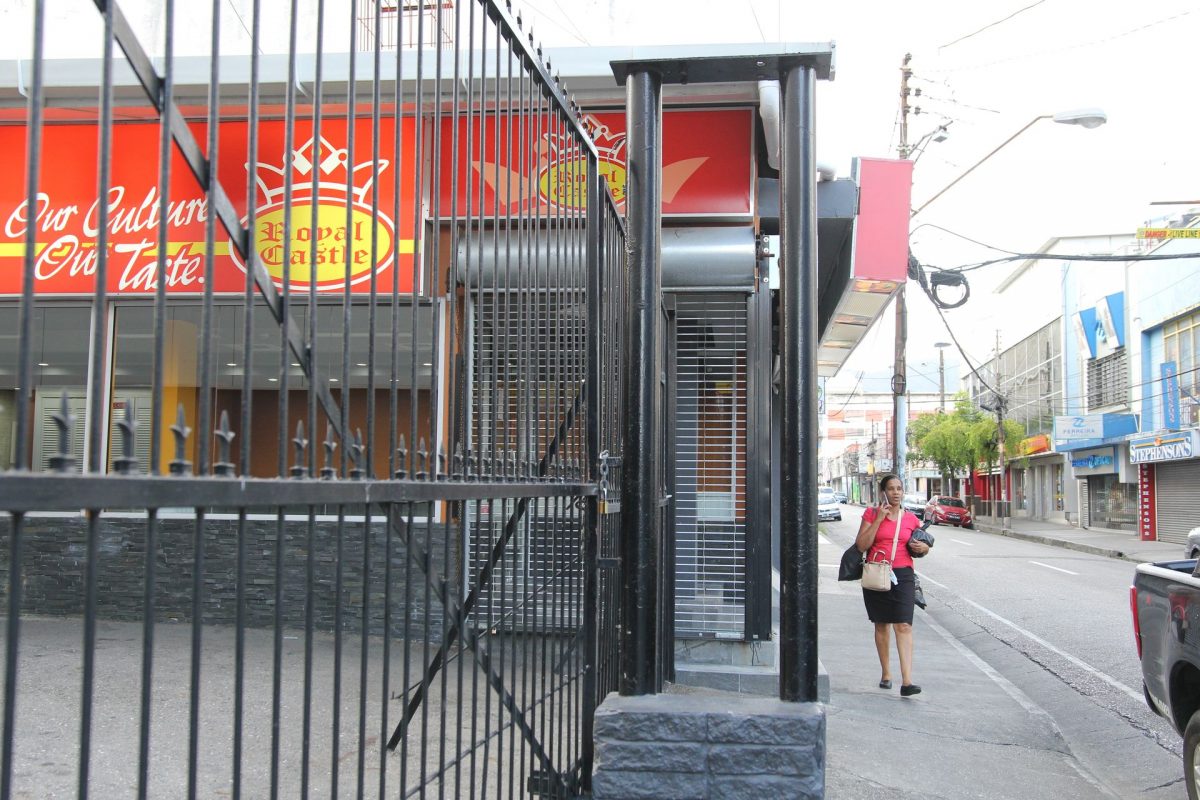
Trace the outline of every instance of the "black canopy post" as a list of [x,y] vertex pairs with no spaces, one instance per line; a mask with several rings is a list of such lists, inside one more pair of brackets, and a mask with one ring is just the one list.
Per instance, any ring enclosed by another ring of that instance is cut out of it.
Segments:
[[815,144],[815,76],[812,68],[800,64],[782,72],[782,103],[780,193],[780,304],[782,308],[779,349],[782,360],[782,440],[780,562],[780,696],[783,701],[809,702],[817,700],[817,478],[817,210]]
[[658,464],[661,459],[656,434],[659,424],[660,392],[658,350],[661,286],[661,78],[655,70],[647,68],[630,72],[627,84],[627,218],[626,263],[627,277],[627,373],[623,438],[622,500],[620,546],[621,602],[620,692],[624,695],[654,694],[661,688],[658,651],[659,559],[661,532],[657,493]]

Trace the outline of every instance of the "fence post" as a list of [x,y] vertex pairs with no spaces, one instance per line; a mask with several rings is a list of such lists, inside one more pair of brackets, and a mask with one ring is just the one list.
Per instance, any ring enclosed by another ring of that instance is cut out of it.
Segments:
[[[604,214],[603,197],[597,159],[591,156],[588,160],[586,180],[587,202],[586,267],[587,319],[586,385],[586,437],[588,482],[598,485],[601,478],[600,452],[601,446],[601,339],[605,329],[603,322],[604,314],[612,312],[602,306],[604,260],[601,250],[604,242],[603,229]],[[584,644],[582,738],[581,754],[583,790],[589,791],[594,751],[592,732],[596,706],[601,698],[597,697],[599,561],[600,513],[598,495],[588,497],[583,546],[583,640]]]
[[660,689],[657,645],[660,531],[657,501],[657,470],[660,456],[657,437],[660,405],[658,347],[661,286],[660,265],[661,237],[661,76],[645,67],[630,72],[627,84],[627,213],[626,267],[629,278],[626,300],[627,372],[623,434],[622,505],[620,539],[621,604],[620,692],[624,695],[654,694]]
[[812,67],[794,65],[782,75],[782,105],[780,191],[781,300],[780,351],[782,358],[782,400],[783,412],[781,490],[780,698],[785,701],[815,701],[817,697],[817,601],[816,492],[817,480],[817,260],[815,140],[815,76]]

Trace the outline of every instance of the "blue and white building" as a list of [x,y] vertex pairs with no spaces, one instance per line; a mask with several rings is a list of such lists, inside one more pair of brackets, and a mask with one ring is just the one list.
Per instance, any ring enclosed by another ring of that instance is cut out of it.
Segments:
[[[1139,521],[1143,537],[1183,543],[1189,530],[1200,525],[1200,255],[1180,259],[1130,262],[1127,267],[1131,393],[1133,412],[1140,417],[1140,432],[1127,438],[1128,465],[1139,472]],[[1170,233],[1150,252],[1163,255],[1200,253],[1200,210],[1195,210],[1165,224]]]

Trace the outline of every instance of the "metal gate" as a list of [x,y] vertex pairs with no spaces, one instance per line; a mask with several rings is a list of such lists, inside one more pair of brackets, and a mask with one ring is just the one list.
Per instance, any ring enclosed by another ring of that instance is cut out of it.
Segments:
[[[96,42],[95,106],[78,119],[47,102],[47,3],[34,0],[27,116],[7,163],[22,164],[21,205],[7,227],[18,230],[23,294],[0,312],[16,321],[16,371],[0,389],[13,404],[12,466],[0,479],[5,658],[0,796],[157,797],[449,797],[580,796],[590,791],[592,713],[615,685],[616,575],[624,231],[586,128],[521,21],[492,0],[404,4],[342,0],[304,9],[280,2],[213,3],[209,12],[167,0],[132,19],[112,0],[94,0],[103,32]],[[56,301],[39,282],[67,247],[44,211],[60,169],[93,176],[97,201],[75,241],[73,278],[89,284],[86,380],[65,390],[41,355],[50,335],[33,321]],[[175,31],[203,17],[212,41],[201,59],[178,59]],[[82,128],[95,138],[95,163],[69,144]],[[135,193],[138,161],[150,177]],[[485,230],[492,267],[484,278]]]

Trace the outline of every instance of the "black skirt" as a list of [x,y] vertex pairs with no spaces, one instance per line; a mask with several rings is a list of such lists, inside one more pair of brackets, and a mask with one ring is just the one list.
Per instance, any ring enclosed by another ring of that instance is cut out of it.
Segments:
[[884,592],[862,589],[864,601],[869,619],[874,623],[912,623],[914,614],[915,573],[912,567],[900,567],[892,569],[898,581],[888,592]]

